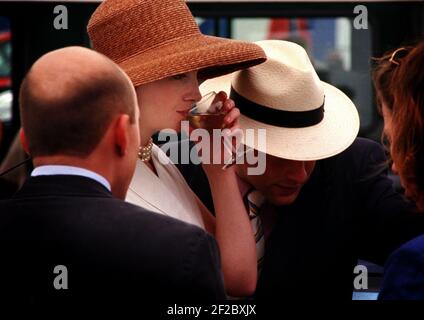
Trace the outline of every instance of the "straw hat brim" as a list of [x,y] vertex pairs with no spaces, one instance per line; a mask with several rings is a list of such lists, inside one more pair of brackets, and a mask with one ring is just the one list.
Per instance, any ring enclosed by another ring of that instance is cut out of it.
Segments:
[[[324,119],[318,124],[313,126],[301,128],[287,128],[274,126],[259,122],[243,115],[239,118],[240,127],[244,132],[245,137],[243,142],[248,146],[268,154],[285,159],[303,161],[319,160],[336,155],[348,148],[353,142],[357,136],[360,124],[359,116],[356,108],[352,101],[341,91],[335,87],[321,80],[325,94]],[[224,91],[229,95],[231,87],[232,74],[221,77],[209,80],[203,83],[200,88],[202,95],[212,91]],[[266,146],[258,145],[258,133],[257,129],[266,129]],[[253,139],[248,139],[246,129],[254,129]]]
[[261,63],[266,60],[266,55],[260,47],[249,43],[199,34],[179,38],[178,41],[173,40],[160,46],[149,49],[119,63],[120,67],[126,72],[132,81],[135,87],[140,85],[162,79],[171,76],[196,70],[199,70],[199,77],[207,79],[227,74],[243,68],[247,68]]

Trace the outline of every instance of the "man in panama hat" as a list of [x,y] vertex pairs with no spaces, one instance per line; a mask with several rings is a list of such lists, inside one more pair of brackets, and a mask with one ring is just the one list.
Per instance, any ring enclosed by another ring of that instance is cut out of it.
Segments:
[[[248,169],[257,163],[239,163],[236,167],[240,190],[249,211],[257,242],[258,264],[260,274],[255,295],[259,298],[283,299],[351,299],[354,280],[354,269],[359,257],[381,264],[391,251],[403,242],[418,233],[423,224],[410,214],[411,207],[394,190],[385,168],[381,166],[386,160],[383,151],[379,145],[367,139],[356,138],[359,128],[359,117],[353,102],[338,89],[320,80],[303,48],[291,42],[271,40],[256,42],[267,53],[267,61],[261,65],[218,78],[206,81],[201,87],[202,94],[210,91],[225,90],[240,109],[240,126],[244,133],[244,145],[265,156],[266,166],[263,175],[250,175]],[[203,200],[205,204],[211,205],[209,192],[199,168],[181,167],[183,172],[192,188]],[[258,129],[266,129],[266,144],[261,143]]]

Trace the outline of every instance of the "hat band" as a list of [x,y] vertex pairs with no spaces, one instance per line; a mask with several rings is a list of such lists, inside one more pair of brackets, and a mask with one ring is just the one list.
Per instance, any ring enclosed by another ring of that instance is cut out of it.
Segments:
[[247,99],[236,92],[232,86],[231,88],[230,97],[235,103],[241,114],[255,120],[270,125],[291,128],[301,128],[315,125],[321,122],[324,117],[324,111],[325,97],[322,105],[316,109],[305,111],[298,111],[294,112],[292,111],[278,110],[261,105]]

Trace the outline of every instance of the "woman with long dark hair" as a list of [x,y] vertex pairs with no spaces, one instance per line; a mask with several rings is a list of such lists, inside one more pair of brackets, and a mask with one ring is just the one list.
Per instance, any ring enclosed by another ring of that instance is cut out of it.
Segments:
[[[420,42],[417,46],[400,48],[394,51],[385,58],[381,59],[379,64],[374,73],[374,83],[376,88],[378,104],[384,119],[384,134],[387,139],[391,156],[393,163],[392,168],[395,173],[399,174],[401,183],[405,190],[405,196],[415,202],[417,207],[417,214],[424,214],[424,42]],[[424,229],[423,235],[413,239],[394,252],[386,263],[384,279],[379,299],[397,300],[402,299],[424,299]]]

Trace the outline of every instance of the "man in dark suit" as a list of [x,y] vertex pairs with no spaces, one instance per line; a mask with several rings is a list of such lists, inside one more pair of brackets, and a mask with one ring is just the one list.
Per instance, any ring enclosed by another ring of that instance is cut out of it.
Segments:
[[[246,165],[237,165],[236,169],[241,192],[248,203],[247,197],[252,190],[260,190],[265,199],[260,211],[265,240],[265,253],[255,295],[257,299],[269,298],[273,300],[287,299],[312,300],[351,300],[355,277],[354,268],[360,258],[382,265],[392,251],[424,230],[423,218],[412,212],[412,204],[408,203],[393,189],[392,182],[387,176],[386,159],[381,146],[367,139],[357,138],[350,147],[338,155],[325,159],[316,161],[312,170],[305,170],[305,162],[296,162],[267,155],[266,173],[257,177],[246,175]],[[200,166],[188,165],[180,165],[181,171],[186,178],[190,186],[213,213],[213,204],[209,191],[206,178]],[[288,199],[287,191],[280,189],[277,185],[289,181],[303,181],[299,193]]]
[[[268,60],[261,65],[227,76],[206,81],[201,87],[202,92],[225,90],[235,101],[241,112],[240,125],[245,134],[244,144],[255,150],[246,154],[243,162],[236,165],[240,190],[250,214],[257,242],[259,276],[255,296],[259,299],[283,300],[288,299],[309,300],[351,300],[355,277],[354,268],[360,258],[382,265],[392,250],[424,230],[423,218],[411,213],[412,205],[406,202],[393,189],[391,180],[387,176],[387,162],[381,146],[367,139],[355,138],[359,127],[358,116],[351,101],[342,93],[330,85],[319,81],[305,52],[299,46],[283,41],[262,41],[258,43],[267,53]],[[206,181],[200,167],[180,165],[181,170],[191,187],[208,207],[213,210]],[[267,140],[265,146],[261,145],[257,129],[266,129]],[[261,154],[265,159],[262,172],[258,175],[250,174],[248,170],[261,168]],[[251,132],[256,136],[256,142],[249,141],[248,137]],[[249,155],[256,155],[256,162],[249,163]],[[301,110],[304,105],[311,110]],[[314,97],[320,97],[320,101],[314,101]]]
[[2,303],[29,304],[39,307],[58,305],[75,306],[82,304],[107,307],[135,303],[142,309],[144,299],[166,302],[225,299],[217,246],[213,238],[197,227],[137,207],[123,201],[135,167],[139,142],[139,114],[135,92],[130,81],[123,71],[107,58],[90,50],[78,47],[69,47],[46,54],[34,64],[22,83],[20,97],[22,124],[21,138],[24,146],[32,156],[35,168],[30,177],[12,199],[0,202],[0,250],[2,254],[0,276]]

